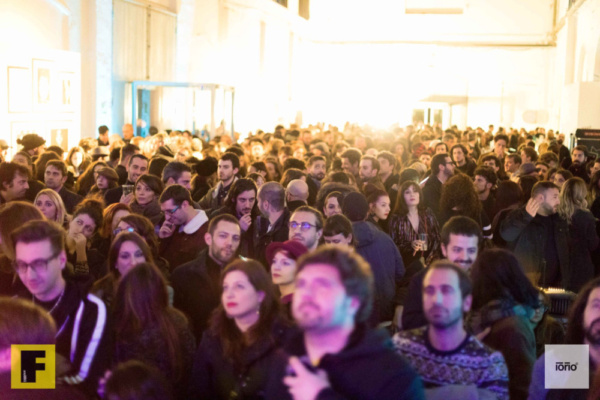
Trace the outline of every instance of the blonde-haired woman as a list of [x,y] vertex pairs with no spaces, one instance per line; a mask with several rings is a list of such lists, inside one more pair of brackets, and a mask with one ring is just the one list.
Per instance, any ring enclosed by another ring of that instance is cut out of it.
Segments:
[[594,265],[591,255],[592,251],[597,248],[600,241],[597,234],[595,217],[587,208],[587,186],[583,179],[576,177],[567,180],[562,187],[560,194],[560,203],[558,209],[559,215],[567,221],[569,225],[569,235],[568,243],[570,256],[569,263],[572,270],[567,280],[563,273],[563,287],[577,293],[585,283],[592,279],[595,275]]
[[63,226],[70,221],[63,201],[56,191],[49,189],[42,189],[37,195],[34,201],[35,208],[38,208],[47,219],[58,223]]

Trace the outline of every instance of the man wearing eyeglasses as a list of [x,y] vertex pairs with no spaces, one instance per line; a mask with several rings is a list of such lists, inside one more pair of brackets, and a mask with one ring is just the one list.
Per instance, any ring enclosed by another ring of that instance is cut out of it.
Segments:
[[209,220],[205,211],[194,208],[190,193],[186,188],[177,183],[166,188],[161,195],[159,201],[165,219],[159,231],[158,235],[161,240],[159,254],[169,262],[171,272],[180,265],[193,260],[206,245],[204,235],[207,231]]
[[290,218],[289,227],[289,236],[290,240],[298,241],[305,245],[309,251],[317,250],[323,231],[323,217],[319,211],[309,206],[302,206],[297,209]]
[[107,313],[104,303],[94,295],[81,292],[79,286],[72,282],[66,281],[62,274],[67,262],[64,241],[64,231],[55,222],[35,220],[27,223],[12,233],[15,253],[14,269],[31,294],[26,298],[45,309],[55,321],[58,332],[56,338],[56,353],[63,357],[69,368],[61,380],[70,385],[79,385],[83,391],[91,395],[95,393],[98,380],[109,365],[109,353],[106,320]]

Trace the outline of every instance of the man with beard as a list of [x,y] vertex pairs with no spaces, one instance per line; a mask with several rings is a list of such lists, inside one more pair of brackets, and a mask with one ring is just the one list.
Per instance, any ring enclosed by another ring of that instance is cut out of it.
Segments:
[[391,204],[394,205],[396,201],[400,178],[399,174],[395,173],[396,168],[398,161],[392,153],[388,151],[383,151],[378,153],[377,157],[380,167],[379,176],[384,185],[385,189],[390,197]]
[[237,218],[242,232],[240,248],[240,254],[244,256],[251,257],[252,245],[252,221],[258,216],[258,210],[256,206],[257,188],[253,180],[245,178],[241,178],[234,182],[225,201],[224,206],[212,212],[209,216],[211,219],[222,214],[228,214]]
[[[309,179],[305,182],[309,185],[309,197],[308,201],[310,205],[314,204],[316,198],[316,194],[320,188],[322,180],[324,179],[327,171],[326,161],[325,157],[316,155],[309,158],[308,162],[308,166],[307,170]],[[310,196],[310,194],[314,194],[314,196]]]
[[568,222],[557,213],[559,202],[559,189],[553,182],[543,181],[535,184],[532,189],[531,197],[527,204],[509,213],[500,226],[500,233],[523,267],[526,274],[533,284],[542,287],[563,287],[564,282],[570,282],[574,271],[569,264],[568,231]]
[[317,210],[309,206],[301,206],[291,215],[289,223],[289,239],[292,240],[298,241],[305,245],[309,251],[313,251],[318,247],[323,231],[323,218],[321,213]]
[[[596,277],[581,289],[570,308],[564,345],[589,345],[589,361],[590,372],[589,376],[590,388],[598,390],[597,386],[592,384],[600,363],[600,306],[600,277]],[[545,374],[545,352],[534,365],[529,392],[529,399],[536,400],[551,399],[584,399],[599,398],[590,396],[587,390],[577,389],[564,389],[556,390],[546,389]]]
[[493,169],[486,167],[480,167],[474,170],[474,187],[481,202],[484,210],[490,221],[493,221],[495,216],[495,188],[497,181],[497,176]]
[[219,181],[217,185],[210,189],[204,197],[199,202],[201,208],[205,210],[214,210],[223,205],[223,203],[233,183],[237,178],[240,166],[240,161],[238,156],[234,153],[226,152],[221,157],[218,162],[218,175]]
[[0,165],[0,206],[8,202],[23,199],[29,187],[28,183],[29,171],[27,168],[19,164],[12,162],[2,162]]
[[[457,265],[467,273],[468,273],[477,256],[482,239],[482,232],[479,224],[470,218],[463,216],[455,216],[446,222],[441,231],[441,250],[444,258]],[[415,329],[427,325],[427,320],[424,313],[423,304],[422,291],[424,279],[428,270],[421,263],[417,273],[413,274],[409,284],[407,293],[402,312],[402,329],[405,330]],[[418,269],[411,265],[408,272]]]
[[385,190],[383,183],[377,174],[379,174],[380,166],[379,162],[374,156],[366,155],[361,158],[359,165],[359,175],[362,183],[361,188],[366,184],[369,183],[383,190]]
[[347,399],[424,399],[422,382],[404,358],[395,353],[390,346],[389,337],[382,331],[376,331],[368,328],[373,293],[371,272],[367,262],[351,250],[333,246],[326,246],[306,256],[298,264],[292,303],[292,314],[300,331],[291,335],[283,349],[285,353],[272,368],[274,391],[267,390],[270,399]]
[[220,297],[221,285],[220,278],[223,268],[235,258],[241,239],[241,228],[236,218],[228,214],[222,214],[213,218],[209,223],[208,232],[203,236],[208,247],[201,251],[195,259],[184,264],[175,269],[171,276],[171,284],[175,292],[173,305],[188,315],[192,329],[198,342],[201,340],[202,334],[207,327],[210,314],[220,304]]
[[440,208],[439,204],[442,191],[442,186],[448,179],[454,175],[455,165],[448,153],[442,153],[440,154],[436,154],[431,161],[431,174],[423,187],[423,200],[427,207],[429,207],[439,219]]
[[572,164],[567,168],[573,175],[573,176],[582,178],[586,183],[590,183],[590,178],[586,170],[586,164],[588,159],[587,154],[587,150],[586,146],[578,145],[572,151]]
[[478,397],[485,392],[499,399],[508,399],[508,371],[502,354],[491,349],[465,330],[463,316],[470,311],[472,300],[472,285],[467,273],[459,266],[450,262],[441,260],[433,263],[428,269],[423,282],[422,298],[427,326],[397,333],[393,340],[398,353],[406,357],[422,378],[426,387],[439,396],[445,395],[449,398],[467,398]]
[[257,194],[258,206],[261,215],[257,217],[254,226],[253,238],[254,254],[255,259],[266,265],[266,256],[265,251],[267,246],[272,242],[283,242],[288,240],[290,212],[285,206],[285,190],[281,184],[277,182],[266,182],[260,189]]

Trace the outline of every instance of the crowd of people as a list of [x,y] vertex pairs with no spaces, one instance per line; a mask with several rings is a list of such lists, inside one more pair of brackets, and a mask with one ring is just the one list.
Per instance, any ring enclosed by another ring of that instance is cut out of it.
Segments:
[[[186,131],[158,132],[155,128],[147,138],[135,136],[133,126],[125,124],[121,134],[110,134],[106,125],[98,128],[98,137],[83,139],[72,149],[48,146],[38,134],[23,135],[8,160],[8,144],[0,142],[0,392],[12,399],[29,398],[26,390],[10,389],[10,344],[55,344],[57,389],[34,392],[46,399],[297,399],[600,399],[600,249],[600,160],[583,145],[567,148],[563,134],[543,130],[468,129],[410,126],[380,133],[349,125],[342,130],[318,125],[303,129],[278,125],[273,132],[256,131],[243,140],[224,134],[205,141]],[[590,390],[546,390],[543,346],[562,343],[590,345]],[[549,287],[574,297],[568,316],[550,315]]]

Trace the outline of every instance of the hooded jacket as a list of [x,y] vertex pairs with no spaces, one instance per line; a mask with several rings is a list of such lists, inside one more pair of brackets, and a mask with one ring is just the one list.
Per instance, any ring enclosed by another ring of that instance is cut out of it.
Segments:
[[[387,332],[380,330],[369,330],[358,326],[350,337],[347,346],[336,354],[327,354],[321,359],[317,368],[326,371],[331,387],[323,390],[317,395],[317,400],[341,400],[345,399],[364,400],[370,399],[385,400],[412,400],[425,399],[422,381],[415,371],[403,357],[394,352],[392,343]],[[296,333],[290,337],[283,350],[279,352],[277,363],[272,370],[274,376],[266,396],[267,400],[286,400],[291,398],[286,386],[282,382],[287,370],[288,356],[297,356],[304,362],[307,353],[304,344],[303,333]]]
[[389,321],[393,319],[395,307],[394,300],[396,295],[396,291],[400,284],[405,272],[403,261],[398,249],[391,238],[377,227],[370,222],[364,221],[352,222],[354,238],[357,240],[356,250],[370,265],[373,273],[375,286],[375,299],[374,322]]

